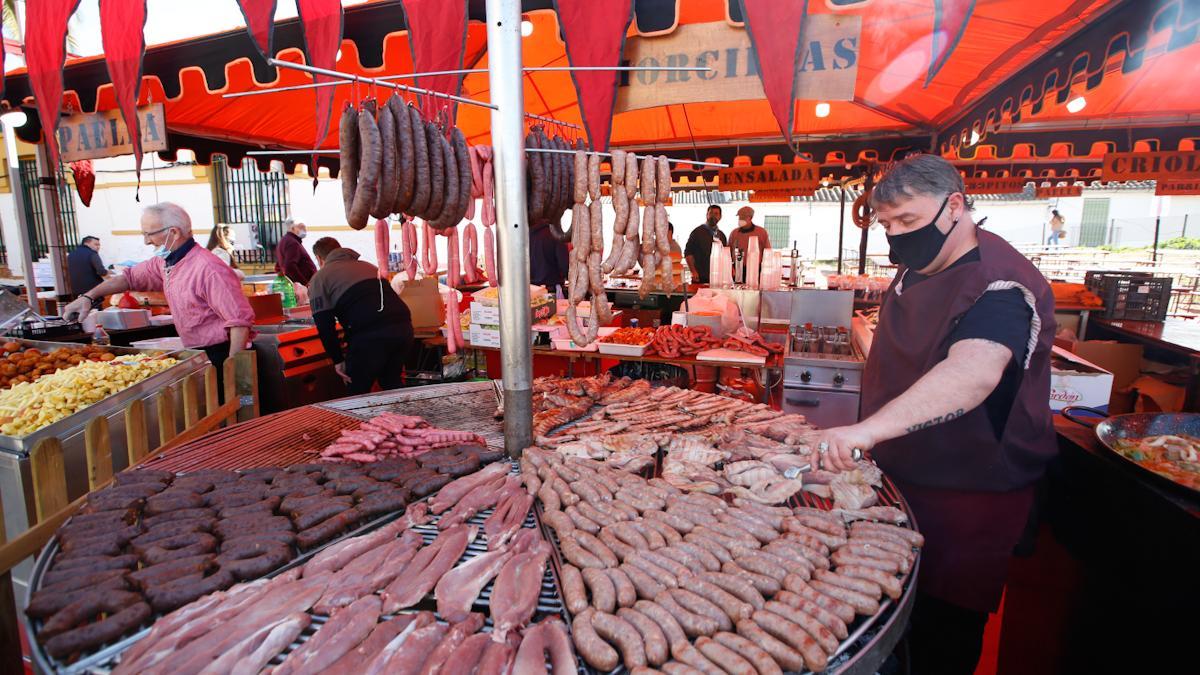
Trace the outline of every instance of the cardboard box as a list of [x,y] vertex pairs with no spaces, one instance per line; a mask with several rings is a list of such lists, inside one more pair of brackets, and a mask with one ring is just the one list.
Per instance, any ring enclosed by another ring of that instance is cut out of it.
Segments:
[[1114,380],[1113,374],[1073,353],[1056,346],[1053,350],[1051,373],[1050,407],[1052,411],[1057,412],[1068,406],[1084,406],[1108,411]]
[[409,308],[414,329],[440,328],[445,323],[445,310],[444,303],[438,289],[437,279],[433,277],[426,277],[418,280],[406,282],[400,297]]
[[1109,413],[1115,415],[1134,411],[1136,397],[1132,389],[1133,384],[1140,376],[1142,360],[1144,349],[1142,345],[1112,341],[1091,340],[1074,342],[1071,351],[1084,359],[1113,374],[1113,383],[1112,394],[1109,400]]
[[[500,310],[498,306],[488,305],[473,301],[470,306],[471,321],[483,325],[498,325],[500,321]],[[554,316],[556,312],[556,304],[553,298],[548,297],[533,303],[530,308],[530,314],[531,324],[545,321]]]

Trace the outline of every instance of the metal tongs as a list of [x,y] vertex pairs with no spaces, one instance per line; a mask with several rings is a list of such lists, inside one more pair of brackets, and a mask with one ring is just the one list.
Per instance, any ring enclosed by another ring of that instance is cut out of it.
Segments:
[[[797,467],[791,467],[783,471],[783,476],[788,479],[794,479],[805,473],[810,472],[813,467],[811,462]],[[862,450],[855,447],[852,451],[852,458],[855,462],[860,460],[864,457]]]

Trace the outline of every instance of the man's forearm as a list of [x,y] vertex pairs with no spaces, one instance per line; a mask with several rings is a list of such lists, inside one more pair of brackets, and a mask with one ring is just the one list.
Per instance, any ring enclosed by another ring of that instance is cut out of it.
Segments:
[[229,334],[230,338],[230,355],[232,355],[245,350],[249,333],[249,328],[245,326],[236,326],[230,328]]
[[685,259],[694,283],[699,278],[696,261],[694,255],[687,255]]
[[967,340],[953,345],[947,358],[936,365],[908,389],[862,423],[877,443],[895,438],[952,420],[979,406],[996,387],[1011,356],[1011,351],[1001,345],[981,340]]
[[121,293],[130,289],[128,282],[124,274],[116,274],[106,279],[96,286],[87,291],[87,295],[92,298],[96,299],[117,293]]

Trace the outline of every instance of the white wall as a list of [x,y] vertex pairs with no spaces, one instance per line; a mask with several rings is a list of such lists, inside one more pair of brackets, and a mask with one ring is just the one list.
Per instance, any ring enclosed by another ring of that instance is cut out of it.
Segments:
[[[105,264],[145,260],[151,252],[138,235],[140,213],[144,206],[159,201],[176,201],[192,215],[196,239],[204,244],[214,221],[211,186],[207,181],[193,182],[193,168],[185,163],[169,167],[150,154],[144,160],[140,203],[134,200],[135,187],[112,185],[134,181],[132,157],[122,157],[95,161],[97,184],[92,205],[84,208],[75,196],[79,235],[101,237]],[[1164,223],[1163,239],[1178,235],[1185,214],[1190,214],[1189,234],[1200,237],[1200,197],[1155,197],[1152,190],[1097,191],[1088,189],[1083,197],[1107,197],[1110,201],[1110,219],[1117,219],[1121,245],[1148,245],[1152,239],[1154,218],[1161,205]],[[295,177],[288,181],[292,217],[307,223],[310,233],[304,243],[308,249],[321,237],[333,236],[343,245],[357,250],[365,260],[376,263],[372,228],[354,232],[345,226],[339,181],[321,178],[314,193],[309,177]],[[1068,243],[1077,242],[1083,198],[1066,199],[1020,202],[979,200],[976,204],[976,220],[987,217],[986,228],[1017,245],[1036,245],[1045,241],[1050,208],[1057,207],[1067,220]],[[794,239],[803,258],[834,259],[837,255],[839,203],[766,203],[754,205],[757,223],[762,224],[768,215],[790,215],[789,249]],[[0,216],[11,270],[20,275],[17,226],[11,193],[0,195]],[[682,247],[691,231],[705,219],[706,204],[678,204],[667,209],[676,228],[675,237]],[[883,230],[876,225],[869,233],[868,255],[886,257],[887,245]],[[736,211],[747,202],[722,203],[723,217],[719,227],[728,234],[736,225]],[[843,249],[858,249],[859,231],[850,218],[848,203]],[[609,206],[604,211],[606,247],[611,244],[613,212]],[[446,237],[437,237],[440,263],[446,265]],[[399,243],[393,235],[393,251]],[[191,159],[181,152],[181,160]]]

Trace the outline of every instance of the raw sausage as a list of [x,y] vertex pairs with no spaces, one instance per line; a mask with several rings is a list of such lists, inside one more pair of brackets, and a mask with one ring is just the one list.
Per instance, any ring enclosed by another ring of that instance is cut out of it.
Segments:
[[378,127],[371,114],[364,111],[358,115],[360,161],[354,196],[347,223],[355,230],[361,230],[366,227],[371,208],[375,202],[380,188],[379,183],[382,160],[382,146]]
[[573,162],[573,195],[575,204],[582,204],[586,202],[588,195],[588,154],[582,150],[576,150]]
[[657,203],[656,177],[656,162],[654,158],[650,156],[645,156],[642,161],[640,173],[640,192],[643,202],[647,205],[652,205]]
[[354,106],[348,103],[342,114],[339,124],[339,178],[341,183],[345,214],[349,222],[352,209],[357,179],[359,159],[358,112]]
[[671,588],[656,597],[654,601],[668,611],[678,622],[688,636],[694,638],[703,635],[710,635],[718,631],[720,627],[718,620],[712,617],[692,612],[681,606],[671,594]]
[[600,158],[598,154],[592,154],[588,156],[587,178],[588,191],[591,199],[594,202],[600,200]]
[[652,577],[637,567],[630,564],[625,564],[620,567],[633,585],[639,598],[648,600],[652,600],[665,590],[665,586],[661,584]]
[[656,202],[660,205],[665,205],[670,196],[671,183],[672,183],[671,177],[670,164],[668,158],[664,156],[659,156],[656,161]]
[[602,569],[592,568],[584,568],[582,572],[582,577],[590,592],[591,598],[591,605],[600,612],[613,613],[616,609],[616,592],[612,580]]
[[668,647],[673,653],[678,645],[688,645],[688,639],[682,627],[670,612],[663,607],[649,600],[639,600],[635,605],[634,609],[652,620],[658,625],[667,641]]
[[378,219],[385,219],[390,215],[399,189],[397,145],[396,140],[396,127],[391,105],[385,105],[380,108],[377,123],[381,145],[381,166],[379,188],[370,215]]
[[378,219],[375,224],[375,243],[377,262],[377,272],[380,279],[387,280],[389,272],[389,250],[390,226],[387,220],[383,219]]
[[612,581],[616,593],[617,603],[618,607],[631,607],[636,603],[638,596],[636,589],[633,585],[627,574],[619,567],[612,567],[605,570]]

